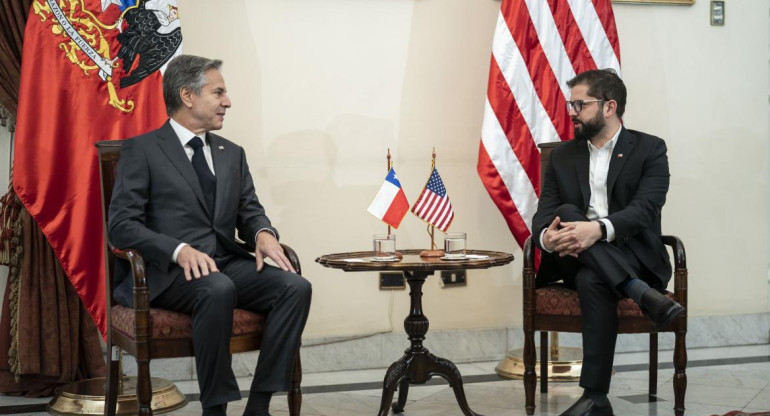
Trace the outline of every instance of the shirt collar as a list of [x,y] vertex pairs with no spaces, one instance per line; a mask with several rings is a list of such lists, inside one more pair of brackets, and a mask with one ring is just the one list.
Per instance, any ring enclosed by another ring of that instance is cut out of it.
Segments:
[[607,149],[612,152],[617,141],[620,133],[622,129],[622,126],[620,126],[613,136],[611,140],[606,143],[601,149],[596,148],[591,142],[590,140],[587,140],[588,147],[591,152]]
[[197,136],[203,141],[204,147],[208,145],[207,142],[205,133],[201,135],[197,135],[192,132],[172,118],[169,118],[169,122],[171,126],[175,132],[179,140],[183,147],[186,146],[193,136]]

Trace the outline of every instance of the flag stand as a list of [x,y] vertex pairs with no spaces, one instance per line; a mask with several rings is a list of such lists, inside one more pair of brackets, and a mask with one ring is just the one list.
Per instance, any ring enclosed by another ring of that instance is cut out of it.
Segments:
[[[437,249],[435,242],[435,227],[431,224],[429,224],[427,230],[427,231],[431,238],[431,244],[429,250],[424,250],[420,253],[420,257],[434,258],[439,257],[443,257],[445,253],[443,250]],[[435,148],[433,148],[432,157],[432,165],[431,172],[435,167],[436,153]]]
[[[392,162],[391,157],[390,150],[388,147],[387,152],[386,160],[387,160],[386,172],[389,172],[392,167]],[[393,254],[398,258],[399,262],[403,257],[403,254],[399,252],[396,250]],[[392,233],[391,226],[389,223],[387,226],[387,235],[391,235]]]
[[[82,415],[105,415],[106,377],[97,377],[67,384],[56,389],[55,395],[45,408],[48,413],[59,416]],[[152,391],[151,406],[153,413],[165,413],[184,407],[187,403],[187,399],[172,381],[161,378],[151,377]],[[124,375],[119,379],[116,412],[116,416],[138,415],[139,405],[137,398],[137,377]],[[119,374],[122,374],[122,351],[117,351],[120,356]]]
[[420,257],[426,257],[430,258],[437,257],[443,257],[445,253],[443,250],[437,249],[434,238],[435,231],[435,227],[432,225],[428,225],[428,233],[431,237],[431,250],[424,250],[420,253]]
[[[565,347],[559,345],[559,341],[558,332],[550,332],[550,341],[549,356],[547,361],[549,381],[579,381],[582,369],[582,348],[576,347]],[[515,349],[510,351],[501,360],[495,368],[495,372],[500,376],[513,379],[523,379],[525,371],[523,356],[523,349]],[[540,348],[535,348],[537,357],[536,359],[535,374],[541,375],[540,362]]]

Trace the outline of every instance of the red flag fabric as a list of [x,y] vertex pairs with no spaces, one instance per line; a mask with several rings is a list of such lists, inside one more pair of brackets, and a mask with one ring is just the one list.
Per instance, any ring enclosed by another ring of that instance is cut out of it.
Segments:
[[100,140],[127,138],[160,126],[167,119],[163,100],[160,69],[176,54],[181,53],[181,34],[175,0],[151,0],[134,5],[132,0],[43,0],[33,3],[25,29],[13,172],[13,186],[18,196],[44,233],[94,321],[105,335],[104,243],[97,158],[94,143]]
[[406,214],[409,210],[409,204],[401,185],[396,175],[394,168],[391,167],[381,187],[376,195],[374,200],[366,210],[382,221],[397,229]]
[[597,68],[614,68],[620,75],[620,60],[619,43],[610,0],[503,0],[495,31],[477,169],[486,189],[503,215],[520,247],[531,233],[531,221],[537,206],[540,189],[540,155],[537,144],[572,139],[573,131],[566,107],[570,92],[565,83],[578,73]]

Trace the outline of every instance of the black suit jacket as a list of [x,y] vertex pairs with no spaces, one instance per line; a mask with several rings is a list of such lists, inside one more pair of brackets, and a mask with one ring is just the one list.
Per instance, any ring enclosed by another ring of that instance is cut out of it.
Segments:
[[[117,169],[117,176],[109,209],[109,239],[116,247],[137,249],[145,259],[151,301],[160,294],[184,270],[172,261],[173,251],[183,242],[213,257],[218,239],[228,252],[247,258],[253,258],[251,254],[236,244],[235,234],[253,250],[257,231],[267,228],[276,233],[257,198],[244,151],[241,147],[215,134],[207,133],[217,181],[214,214],[210,213],[195,171],[171,125],[167,122],[159,129],[125,141]],[[127,262],[120,260],[116,264],[114,297],[122,304],[132,304],[133,284]]]
[[[622,127],[611,158],[607,180],[609,211],[608,218],[615,229],[615,240],[611,242],[626,252],[631,251],[652,277],[656,278],[660,287],[665,287],[671,276],[671,267],[669,257],[661,240],[661,213],[669,186],[670,177],[665,142],[657,137]],[[553,222],[555,209],[564,204],[574,204],[586,213],[590,199],[589,171],[590,157],[587,142],[573,140],[562,144],[552,151],[543,184],[537,210],[532,223],[533,240],[540,247],[540,233]],[[543,284],[554,279],[550,256],[544,256],[538,276],[538,285]]]

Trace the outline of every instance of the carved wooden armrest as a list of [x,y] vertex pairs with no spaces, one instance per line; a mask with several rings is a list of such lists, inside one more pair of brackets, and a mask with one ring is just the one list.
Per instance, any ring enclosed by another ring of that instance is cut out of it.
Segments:
[[[137,250],[128,248],[124,250],[116,248],[108,243],[109,250],[117,257],[129,261],[134,282],[133,298],[135,315],[135,334],[137,341],[146,342],[150,339],[151,329],[152,324],[149,311],[150,305],[145,269],[145,262],[142,256]],[[146,344],[141,344],[137,348],[146,348]]]
[[134,279],[134,287],[135,289],[147,287],[145,268],[145,261],[138,251],[130,248],[125,250],[116,248],[110,244],[109,247],[113,254],[117,257],[128,261],[131,267],[132,275]]
[[678,237],[670,235],[661,236],[662,242],[672,248],[674,257],[674,294],[677,302],[687,309],[687,296],[688,274],[686,260],[686,254],[683,242]]
[[[299,259],[295,251],[289,246],[285,244],[281,243],[284,253],[287,258],[290,262],[297,274],[301,275],[301,267]],[[241,241],[236,240],[236,244],[237,244],[244,250],[253,254],[254,249],[250,247],[245,243]]]
[[523,279],[523,310],[524,308],[523,324],[525,331],[532,331],[534,327],[535,299],[535,290],[536,286],[535,277],[535,246],[532,242],[532,237],[530,236],[525,241],[523,248],[523,271],[522,275]]
[[299,259],[295,251],[289,246],[285,244],[281,243],[281,245],[284,251],[285,256],[287,257],[297,274],[301,275],[301,267]]
[[535,285],[535,256],[536,246],[532,240],[531,236],[525,240],[523,248],[523,272],[524,286],[525,288],[530,287],[534,289]]

